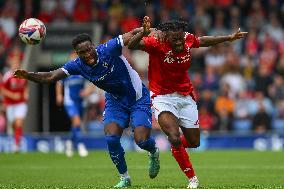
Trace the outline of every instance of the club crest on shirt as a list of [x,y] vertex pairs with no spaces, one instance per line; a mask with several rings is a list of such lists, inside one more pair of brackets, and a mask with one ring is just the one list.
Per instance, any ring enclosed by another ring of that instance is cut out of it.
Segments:
[[164,62],[171,64],[174,62],[173,54],[172,51],[168,51],[170,52],[166,53],[165,57]]
[[107,67],[109,66],[107,62],[103,62],[102,64],[105,68],[109,68]]

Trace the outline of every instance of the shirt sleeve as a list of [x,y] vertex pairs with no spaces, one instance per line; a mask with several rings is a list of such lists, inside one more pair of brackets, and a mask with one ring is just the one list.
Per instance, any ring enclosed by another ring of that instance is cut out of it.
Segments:
[[111,56],[120,56],[122,53],[122,48],[124,45],[123,38],[122,40],[122,35],[121,35],[117,37],[112,39],[101,45],[100,45],[102,49],[106,52]]
[[147,37],[143,37],[142,39],[144,43],[145,47],[144,51],[150,53],[155,51],[156,49],[157,51],[158,43],[157,39],[153,36],[145,36]]
[[67,76],[74,75],[79,75],[79,73],[77,67],[78,66],[75,60],[72,60],[68,62],[61,68],[63,71]]
[[12,77],[11,72],[6,72],[3,77],[1,83],[1,88],[8,88],[9,83],[11,78]]
[[195,48],[199,48],[200,46],[200,39],[194,35],[190,33],[186,33],[186,43],[191,45],[191,47]]
[[0,83],[0,88],[6,88],[7,81],[2,80]]

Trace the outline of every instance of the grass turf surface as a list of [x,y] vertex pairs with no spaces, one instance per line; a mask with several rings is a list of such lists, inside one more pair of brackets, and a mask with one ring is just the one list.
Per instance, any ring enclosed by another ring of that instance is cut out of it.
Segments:
[[[81,158],[77,155],[69,159],[65,155],[52,153],[46,154],[38,153],[16,154],[0,154],[0,188],[36,188],[65,189],[69,188],[84,189],[109,188],[117,183],[119,179],[117,172],[106,151],[95,151],[85,158]],[[190,153],[190,156],[201,184],[200,189],[223,189],[227,188],[238,189],[244,188],[251,189],[273,188],[278,189],[284,189],[284,152],[267,152],[245,151],[206,151],[204,152],[196,152]],[[157,178],[153,179],[149,179],[148,174],[148,160],[147,153],[127,152],[126,157],[128,165],[128,169],[132,179],[132,188],[150,189],[173,188],[186,188],[187,184],[187,179],[179,169],[177,164],[170,153],[161,153],[161,169]]]

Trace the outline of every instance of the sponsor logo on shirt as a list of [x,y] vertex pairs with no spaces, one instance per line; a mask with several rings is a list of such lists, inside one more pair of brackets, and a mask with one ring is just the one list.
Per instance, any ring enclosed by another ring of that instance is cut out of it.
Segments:
[[114,71],[114,65],[113,65],[110,70],[111,71],[109,71],[105,74],[99,78],[98,77],[97,81],[101,81],[105,79],[108,75]]
[[191,171],[191,168],[187,168],[183,171],[186,172]]
[[190,53],[190,48],[186,48],[187,52],[184,56],[179,57],[175,56],[177,57],[174,56],[172,51],[168,51],[165,56],[164,62],[169,63],[167,64],[171,64],[175,62],[175,60],[178,64],[180,63],[184,63],[190,61],[191,54]]

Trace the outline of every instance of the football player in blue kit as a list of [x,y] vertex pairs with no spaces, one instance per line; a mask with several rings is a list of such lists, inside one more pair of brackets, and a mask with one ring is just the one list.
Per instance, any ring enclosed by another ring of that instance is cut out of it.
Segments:
[[123,147],[121,146],[120,139],[124,129],[131,125],[133,129],[135,142],[140,148],[149,152],[149,178],[155,178],[160,170],[159,152],[154,139],[150,136],[152,124],[152,120],[149,90],[145,87],[137,73],[130,65],[122,54],[122,47],[127,45],[132,36],[142,30],[142,28],[136,28],[136,29],[112,39],[103,44],[95,47],[89,35],[85,34],[80,34],[75,37],[72,42],[73,48],[79,57],[68,62],[61,68],[48,72],[29,72],[25,70],[17,70],[13,73],[15,77],[26,79],[40,83],[49,83],[54,82],[72,75],[81,75],[98,87],[106,91],[105,97],[106,101],[104,115],[104,128],[109,154],[121,177],[119,183],[114,187],[126,187],[131,186],[131,180],[127,170],[127,167],[124,155],[125,153]]
[[80,156],[85,157],[89,154],[84,144],[80,139],[81,131],[81,118],[83,114],[83,98],[85,97],[84,92],[86,80],[82,76],[78,75],[72,75],[68,77],[61,80],[56,83],[56,102],[58,106],[64,105],[64,108],[67,114],[71,121],[71,135],[70,140],[66,140],[65,151],[66,155],[69,157],[73,156],[73,148],[77,149]]
[[[64,108],[67,114],[71,121],[71,135],[70,139],[66,140],[65,147],[65,153],[68,157],[72,157],[74,153],[73,149],[77,149],[80,157],[87,157],[88,153],[87,149],[84,143],[80,140],[81,132],[81,125],[82,121],[81,120],[83,113],[83,102],[84,98],[91,94],[94,88],[86,87],[86,79],[79,75],[72,75],[68,77],[61,80],[56,83],[56,105],[60,106],[64,105]],[[70,53],[70,54],[70,61],[78,57],[75,52]]]

